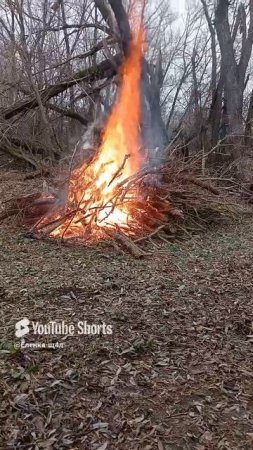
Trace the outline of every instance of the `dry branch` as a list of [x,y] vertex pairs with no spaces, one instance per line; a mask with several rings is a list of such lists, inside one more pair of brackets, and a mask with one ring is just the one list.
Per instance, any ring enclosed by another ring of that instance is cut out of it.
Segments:
[[[50,86],[44,89],[40,93],[40,97],[43,104],[45,104],[49,100],[54,97],[65,91],[71,87],[82,82],[90,83],[107,78],[112,78],[116,73],[115,67],[119,65],[121,61],[121,57],[118,55],[112,57],[113,63],[109,60],[105,60],[97,65],[88,68],[77,72],[70,78],[59,83]],[[34,96],[17,102],[13,105],[7,108],[0,110],[0,116],[6,120],[10,119],[19,113],[38,107],[38,99]]]
[[82,124],[83,125],[87,126],[89,123],[89,122],[88,118],[85,117],[76,111],[69,108],[64,108],[60,106],[51,104],[52,103],[46,103],[46,107],[51,110],[56,112],[63,116],[68,117],[69,117],[72,119],[76,120]]
[[143,258],[146,254],[136,243],[124,234],[118,232],[114,232],[106,231],[107,234],[118,243],[120,247],[124,247],[122,248],[127,251],[133,256],[138,259]]
[[[45,198],[45,194],[18,199],[8,207],[7,212],[0,217],[2,220],[10,215],[17,215],[24,225],[43,238],[49,235],[61,226],[59,237],[76,241],[68,230],[72,223],[83,227],[83,235],[75,239],[84,244],[93,244],[97,241],[93,234],[93,230],[105,239],[109,237],[113,246],[128,252],[136,258],[145,257],[145,253],[138,244],[152,239],[171,240],[186,230],[199,229],[207,224],[230,214],[231,210],[235,211],[236,206],[231,206],[223,192],[196,175],[188,174],[185,168],[179,166],[179,161],[174,161],[169,167],[145,168],[135,175],[118,184],[116,191],[107,202],[95,207],[90,204],[88,200],[83,204],[81,199],[63,205],[58,202],[58,196]],[[122,226],[110,224],[102,227],[96,222],[101,211],[105,211],[104,222],[115,209],[123,204],[127,205],[130,219],[128,226]],[[121,170],[113,176],[114,180],[121,176]],[[81,179],[85,180],[85,170]]]

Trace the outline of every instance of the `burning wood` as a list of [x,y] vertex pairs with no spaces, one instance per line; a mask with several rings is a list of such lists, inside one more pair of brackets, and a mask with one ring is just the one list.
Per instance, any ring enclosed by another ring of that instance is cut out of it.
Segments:
[[[35,197],[34,206],[35,209],[41,205],[47,205],[48,209],[46,214],[42,214],[38,221],[33,224],[33,231],[40,234],[47,235],[64,239],[75,239],[83,241],[87,243],[93,243],[103,239],[107,239],[109,235],[118,235],[122,234],[135,238],[151,232],[156,226],[166,222],[169,211],[173,209],[168,201],[159,197],[157,188],[153,187],[153,175],[150,175],[148,171],[142,170],[135,175],[124,180],[118,181],[122,176],[122,170],[124,170],[124,164],[120,170],[111,180],[105,183],[106,188],[116,183],[115,188],[104,202],[102,200],[95,203],[92,198],[79,197],[75,195],[72,200],[67,202],[67,204],[60,205],[57,195],[54,198],[51,194],[47,199]],[[87,184],[83,184],[85,190],[91,189],[92,185],[88,180]],[[95,194],[99,197],[100,191],[95,189]]]
[[[144,168],[135,174],[122,180],[121,169],[116,175],[113,182],[117,188],[104,203],[86,209],[90,204],[88,198],[83,207],[80,203],[80,198],[76,195],[72,201],[63,202],[61,197],[62,189],[58,192],[56,188],[50,193],[38,193],[14,199],[7,203],[0,220],[16,216],[29,232],[29,236],[38,239],[49,238],[60,238],[65,241],[74,241],[88,246],[103,240],[108,241],[118,249],[126,250],[135,257],[140,258],[146,254],[138,245],[145,240],[161,239],[167,241],[184,232],[189,235],[189,231],[205,229],[205,225],[235,214],[237,209],[222,192],[197,175],[189,174],[179,160],[171,158],[168,166],[162,166],[154,169]],[[122,207],[127,210],[127,222],[108,221],[108,217]],[[91,180],[87,180],[83,185],[85,189],[90,189],[92,185]],[[89,170],[95,161],[91,161],[82,174]],[[74,170],[72,174],[72,179],[77,175]],[[106,184],[112,185],[109,178]]]

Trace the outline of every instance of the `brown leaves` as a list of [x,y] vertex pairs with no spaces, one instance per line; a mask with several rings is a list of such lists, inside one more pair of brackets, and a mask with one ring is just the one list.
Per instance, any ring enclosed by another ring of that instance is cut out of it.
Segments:
[[[170,244],[161,242],[151,255],[137,261],[127,255],[119,256],[106,248],[88,249],[60,246],[45,242],[29,240],[5,228],[0,228],[0,238],[4,244],[0,249],[1,302],[0,327],[1,338],[0,345],[0,425],[3,448],[8,448],[85,450],[171,450],[188,448],[192,450],[245,450],[252,447],[252,420],[251,416],[252,380],[252,347],[251,338],[253,285],[252,280],[253,234],[252,219],[238,225],[196,236],[194,240]],[[82,319],[92,323],[113,323],[113,336],[72,336],[64,340],[65,347],[54,352],[14,351],[14,323],[22,317],[26,317],[46,323],[50,320],[63,320],[68,324]]]

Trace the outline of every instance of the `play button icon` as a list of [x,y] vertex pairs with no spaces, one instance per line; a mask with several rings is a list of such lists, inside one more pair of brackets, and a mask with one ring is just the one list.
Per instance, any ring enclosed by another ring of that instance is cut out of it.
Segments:
[[15,324],[15,336],[19,338],[23,337],[24,336],[29,333],[29,326],[30,322],[28,318],[25,318],[19,321]]

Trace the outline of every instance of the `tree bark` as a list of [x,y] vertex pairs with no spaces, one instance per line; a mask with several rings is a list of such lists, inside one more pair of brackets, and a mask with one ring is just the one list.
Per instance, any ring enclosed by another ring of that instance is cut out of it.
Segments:
[[215,26],[217,33],[221,53],[222,65],[224,76],[224,84],[227,96],[227,112],[229,120],[229,134],[242,134],[244,130],[242,113],[243,105],[243,96],[246,72],[251,54],[253,42],[253,0],[250,0],[250,18],[248,30],[248,35],[246,29],[246,18],[244,6],[240,4],[241,12],[241,17],[245,19],[241,21],[242,43],[241,53],[239,63],[237,64],[235,56],[234,43],[235,35],[230,31],[229,18],[229,0],[219,0],[215,12]]
[[253,124],[253,91],[252,89],[250,99],[247,116],[245,129],[246,143],[251,144],[252,147]]

